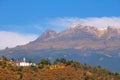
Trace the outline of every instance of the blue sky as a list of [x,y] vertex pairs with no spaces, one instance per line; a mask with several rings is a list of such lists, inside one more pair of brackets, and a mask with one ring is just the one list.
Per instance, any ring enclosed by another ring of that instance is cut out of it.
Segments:
[[[65,29],[72,24],[77,23],[85,24],[99,27],[99,26],[103,27],[106,25],[108,25],[119,26],[120,20],[120,0],[0,0],[0,31],[8,32],[13,33],[24,35],[25,34],[32,34],[32,37],[34,33],[35,34],[34,37],[40,35],[44,30],[49,29],[53,29],[59,32],[60,31]],[[105,23],[101,25],[100,23]],[[33,37],[32,41],[34,39]]]
[[68,17],[86,18],[89,17],[114,17],[112,16],[119,17],[120,15],[120,0],[0,0],[0,30],[14,31],[17,32],[32,33],[39,34],[42,32],[38,29],[34,27],[35,25],[40,26],[43,30],[48,28],[48,29],[52,27],[52,25],[48,25],[47,22],[48,22],[52,19],[55,19],[59,17],[61,18]]

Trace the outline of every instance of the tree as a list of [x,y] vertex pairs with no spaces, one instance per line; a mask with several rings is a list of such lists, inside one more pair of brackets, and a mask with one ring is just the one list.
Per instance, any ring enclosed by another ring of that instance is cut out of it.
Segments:
[[60,60],[57,58],[54,62],[54,64],[56,64],[60,63]]
[[19,73],[20,75],[19,79],[22,80],[23,76],[23,73],[21,72]]
[[18,69],[18,72],[22,72],[23,68],[23,67],[20,66]]
[[31,66],[32,70],[34,70],[36,72],[38,68],[35,66]]
[[98,64],[98,68],[101,68],[100,64],[99,66]]
[[66,63],[66,65],[71,65],[73,62],[73,60],[68,60]]
[[44,65],[43,64],[39,64],[38,67],[39,69],[43,69],[44,67]]
[[67,60],[64,58],[60,58],[60,62],[64,64],[66,64]]
[[11,61],[14,61],[14,58],[11,58]]
[[54,62],[54,64],[60,64],[61,63],[66,64],[67,62],[68,61],[64,58],[57,58]]
[[42,59],[40,62],[40,64],[46,65],[50,65],[51,63],[49,59]]
[[8,60],[3,54],[2,59],[2,60],[7,61]]
[[5,68],[6,66],[6,61],[2,61],[2,68]]
[[116,76],[120,74],[116,72],[114,73]]
[[31,59],[27,62],[32,63],[33,61]]

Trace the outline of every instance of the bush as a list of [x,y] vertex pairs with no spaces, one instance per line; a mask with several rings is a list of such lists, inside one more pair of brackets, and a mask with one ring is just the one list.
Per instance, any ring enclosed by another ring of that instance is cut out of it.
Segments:
[[2,61],[2,68],[5,68],[6,66],[6,61]]
[[37,71],[37,67],[35,66],[31,66],[31,67],[33,71]]
[[49,59],[42,59],[40,62],[40,64],[46,65],[50,65],[51,63]]
[[19,79],[22,80],[23,76],[23,73],[19,73],[20,75]]
[[22,72],[23,67],[19,67],[18,70],[18,72]]
[[44,67],[43,63],[42,65],[41,63],[38,67],[39,69],[43,69]]

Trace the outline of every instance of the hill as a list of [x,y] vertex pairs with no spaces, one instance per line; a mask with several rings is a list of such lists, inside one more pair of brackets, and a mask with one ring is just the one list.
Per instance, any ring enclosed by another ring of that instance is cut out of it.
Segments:
[[118,28],[110,26],[106,29],[97,28],[89,26],[85,26],[77,24],[78,25],[74,25],[67,29],[63,31],[58,33],[52,30],[47,30],[39,37],[36,40],[25,45],[14,47],[16,48],[9,48],[0,51],[0,56],[4,55],[9,58],[13,58],[16,60],[18,60],[24,57],[25,57],[29,60],[32,59],[32,60],[37,62],[42,58],[47,58],[53,60],[56,58],[64,57],[68,59],[78,60],[82,62],[82,63],[86,63],[92,65],[100,65],[105,68],[109,69],[111,71],[116,72],[114,71],[120,72],[120,65],[118,65],[118,64],[120,60],[120,28]]
[[[13,63],[16,63],[14,62],[10,62],[12,61],[0,59],[0,80],[118,80],[120,79],[120,75],[117,73],[112,73],[107,70],[100,67],[101,66],[95,67],[95,66],[93,67],[86,64],[82,64],[76,61],[65,61],[67,60],[63,58],[59,58],[54,61],[54,63],[50,64],[52,63],[47,59],[42,59],[39,64],[38,62],[36,66],[29,66],[25,67],[13,65]],[[49,63],[47,62],[49,61]]]

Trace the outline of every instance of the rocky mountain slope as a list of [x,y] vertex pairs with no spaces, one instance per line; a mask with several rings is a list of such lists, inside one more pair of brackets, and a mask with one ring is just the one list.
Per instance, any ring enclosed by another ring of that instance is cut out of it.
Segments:
[[10,58],[21,59],[22,57],[26,57],[27,59],[31,59],[35,61],[39,61],[42,58],[47,58],[55,60],[53,59],[60,57],[65,57],[68,59],[80,60],[83,63],[87,63],[93,65],[100,65],[112,71],[119,71],[120,73],[120,65],[118,65],[118,64],[120,60],[120,28],[113,27],[111,26],[107,27],[107,29],[97,28],[89,26],[85,26],[77,24],[78,25],[74,25],[67,29],[63,31],[58,33],[52,30],[46,30],[39,38],[34,41],[33,41],[28,44],[22,46],[18,46],[14,48],[8,49],[7,49],[0,51],[0,56],[4,55]]
[[77,49],[88,49],[86,48],[95,49],[101,49],[105,48],[107,49],[111,49],[115,48],[116,49],[120,47],[120,41],[119,43],[120,37],[120,29],[118,28],[110,27],[110,26],[106,29],[101,29],[88,26],[77,25],[74,27],[72,27],[66,30],[59,33],[56,33],[56,32],[52,30],[48,30],[43,33],[38,39],[26,45],[21,47],[23,49],[27,48],[28,49],[39,49],[37,50],[43,49],[47,49],[51,48],[60,49],[72,48]]

